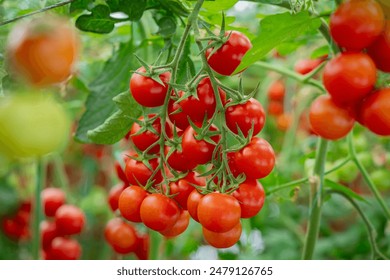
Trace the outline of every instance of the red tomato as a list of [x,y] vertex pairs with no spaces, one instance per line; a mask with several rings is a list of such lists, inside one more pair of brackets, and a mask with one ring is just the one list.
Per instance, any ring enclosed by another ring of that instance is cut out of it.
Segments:
[[148,260],[149,258],[150,241],[150,237],[149,234],[138,235],[137,247],[134,253],[136,253],[135,254],[139,260]]
[[4,234],[13,239],[18,240],[25,239],[30,235],[28,226],[27,225],[18,223],[15,219],[11,218],[6,218],[2,220],[2,224],[1,224]]
[[239,151],[234,154],[234,165],[237,169],[238,173],[244,173],[247,179],[257,179],[266,177],[273,169],[275,162],[275,155],[272,146],[265,140],[261,138],[254,137],[248,145]]
[[318,58],[316,59],[301,59],[296,62],[294,66],[295,73],[296,72],[304,75],[309,73],[318,67],[323,61],[323,59]]
[[269,100],[278,101],[283,102],[285,96],[286,90],[284,82],[281,80],[277,80],[273,82],[272,82],[268,89],[267,95]]
[[198,178],[199,174],[195,172],[190,172],[183,178],[178,180],[178,181],[170,183],[170,194],[175,195],[173,198],[183,209],[187,210],[187,201],[189,196],[194,189],[195,189],[193,185],[201,186],[205,186],[206,182],[204,177],[199,177]]
[[384,14],[380,5],[375,0],[360,0],[358,1],[346,1],[340,5],[330,18],[330,31],[333,38],[337,44],[349,50],[359,51],[369,46],[383,30],[384,26]]
[[241,209],[237,199],[230,195],[219,193],[209,193],[202,198],[199,202],[198,206],[197,213],[199,220],[203,227],[214,232],[225,232],[230,230],[240,221],[241,213]]
[[269,115],[277,116],[283,114],[284,110],[284,106],[283,102],[271,100],[268,104],[267,110]]
[[263,188],[261,184],[256,180],[249,180],[239,185],[239,187],[232,195],[236,198],[240,205],[241,209],[241,218],[250,218],[256,215],[262,208],[264,203],[265,197],[265,193]]
[[278,116],[277,117],[277,129],[284,132],[288,130],[289,129],[291,125],[293,120],[291,114],[285,113],[282,114]]
[[[156,157],[148,161],[150,165],[153,170],[150,170],[143,162],[135,160],[136,159],[129,158],[126,163],[125,172],[127,178],[130,183],[134,185],[139,185],[145,186],[153,174],[154,170],[159,166],[158,160]],[[152,179],[155,180],[155,183],[158,183],[162,181],[162,177],[160,169]]]
[[214,48],[209,48],[206,52],[206,57],[210,66],[213,70],[219,74],[227,76],[231,75],[236,69],[240,64],[243,57],[249,49],[251,49],[252,45],[249,39],[243,33],[236,31],[225,31],[225,37],[230,36],[228,40],[212,55],[210,55]]
[[119,200],[119,209],[123,217],[128,220],[134,222],[141,222],[140,212],[140,208],[143,201],[148,194],[144,189],[136,185],[132,185],[124,190],[120,195]]
[[215,232],[209,230],[204,227],[202,229],[205,240],[212,246],[216,248],[228,248],[232,246],[238,242],[240,238],[242,231],[242,227],[240,222],[238,222],[232,229],[226,232],[219,233]]
[[376,81],[376,68],[374,63],[368,55],[363,53],[352,53],[350,52],[337,55],[337,56],[328,62],[324,69],[323,78],[324,86],[332,97],[335,103],[345,106],[345,105],[357,102],[363,99],[366,95],[370,93],[374,86]]
[[386,72],[390,72],[390,20],[387,20],[386,23],[385,28],[381,35],[374,41],[374,43],[369,46],[367,50],[368,53],[375,63],[377,68],[382,71]]
[[58,236],[58,233],[56,228],[56,224],[54,222],[46,221],[48,220],[43,220],[40,225],[41,238],[42,248],[45,250],[49,250],[51,246],[52,241]]
[[55,218],[55,222],[57,230],[60,235],[70,235],[77,234],[81,232],[85,224],[85,216],[83,212],[77,207],[73,205],[63,205],[56,211]]
[[362,119],[363,124],[370,130],[375,133],[382,136],[390,136],[390,88],[385,88],[377,91],[370,95],[362,104],[361,110],[360,114]]
[[[138,134],[142,127],[141,125],[136,122],[135,121],[131,129],[131,139],[136,147],[140,150],[144,151],[154,144],[160,139],[161,127],[161,122],[160,118],[156,118],[152,125],[154,129],[158,134],[156,134],[151,131],[147,130],[139,134]],[[150,154],[159,153],[161,147],[157,144],[152,147],[148,152]],[[168,124],[165,125],[165,131],[167,132],[167,136],[171,134],[170,128]],[[144,121],[144,117],[142,115],[139,119],[140,122]],[[149,114],[148,117],[149,119],[154,117],[154,114]]]
[[47,188],[42,191],[41,196],[42,201],[45,215],[48,217],[54,217],[57,210],[57,209],[65,203],[66,196],[62,189],[56,188]]
[[[193,128],[190,126],[183,132],[182,143],[182,151],[184,156],[193,160],[191,161],[197,164],[205,164],[211,161],[214,149],[215,149],[215,144],[209,143],[204,140],[196,140],[197,134]],[[220,139],[220,135],[217,135],[210,138],[216,143],[218,143]],[[217,131],[217,128],[212,124],[209,129],[211,131]],[[197,123],[196,126],[200,127],[201,125]]]
[[348,134],[353,127],[354,123],[354,119],[347,110],[336,105],[333,101],[330,96],[326,95],[322,95],[317,98],[312,104],[310,108],[309,118],[311,126],[314,132],[320,136],[326,139],[332,140],[336,140],[342,138]]
[[[180,129],[185,130],[189,125],[188,117],[193,122],[202,122],[207,115],[207,119],[211,119],[215,112],[216,108],[216,101],[215,96],[209,76],[200,81],[197,87],[197,99],[195,96],[191,96],[177,103],[172,99],[170,100],[168,108],[169,119]],[[223,104],[226,102],[226,93],[218,87],[219,94]],[[178,96],[182,97],[184,94],[184,92],[180,91]],[[176,112],[178,110],[181,112]]]
[[161,194],[157,193],[148,196],[144,199],[141,205],[140,212],[141,219],[144,224],[148,227],[156,231],[164,231],[170,228],[175,224],[179,217],[180,211],[175,201]]
[[[191,158],[186,157],[183,153],[184,152],[178,152],[180,151],[176,150],[167,158],[167,163],[168,163],[170,167],[178,171],[185,172],[186,172],[193,169],[198,165],[194,162],[193,162]],[[165,155],[167,156],[168,153],[171,148],[169,146],[165,146]]]
[[78,241],[74,240],[64,237],[55,237],[52,242],[50,248],[47,252],[48,259],[57,260],[75,260],[80,258],[81,256],[82,250],[80,245]]
[[[162,85],[155,81],[151,78],[135,73],[132,74],[130,81],[130,91],[135,100],[141,105],[147,107],[155,107],[162,106],[164,103],[168,88],[167,82],[169,82],[170,76],[170,72],[166,72],[159,75],[159,77],[164,85]],[[136,72],[142,73],[146,73],[145,67],[140,67]]]
[[188,197],[187,202],[187,208],[190,215],[195,221],[199,222],[198,214],[197,210],[198,210],[199,201],[205,196],[203,194],[199,193],[197,189],[194,189],[190,194]]
[[117,176],[126,186],[130,184],[129,183],[128,181],[125,173],[124,170],[121,165],[118,161],[115,161],[115,169]]
[[118,208],[118,204],[119,198],[122,192],[126,187],[126,185],[119,183],[121,184],[118,184],[112,188],[111,189],[108,195],[108,202],[112,211],[115,212]]
[[168,238],[172,238],[177,236],[183,233],[187,228],[189,224],[189,220],[190,216],[187,210],[181,210],[180,213],[180,215],[178,219],[174,225],[166,230],[160,232],[162,235]]
[[138,239],[136,232],[133,226],[124,222],[124,221],[118,218],[114,218],[107,223],[105,230],[105,237],[107,241],[117,253],[122,254],[127,254],[135,251],[137,247]]
[[257,135],[261,131],[264,126],[265,122],[265,113],[263,108],[259,101],[251,97],[246,103],[230,106],[227,109],[225,113],[226,120],[226,124],[231,131],[238,134],[238,126],[243,133],[247,138],[249,131],[253,127],[253,135]]

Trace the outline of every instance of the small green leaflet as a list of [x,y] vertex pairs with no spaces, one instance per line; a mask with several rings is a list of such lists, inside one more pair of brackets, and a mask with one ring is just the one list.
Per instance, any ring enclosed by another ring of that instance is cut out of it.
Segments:
[[216,12],[220,13],[221,11],[225,11],[233,7],[238,1],[239,0],[214,0],[216,1],[204,2],[203,6],[201,7],[211,12]]
[[342,185],[328,179],[325,179],[325,186],[333,190],[341,192],[348,196],[352,198],[363,202],[368,203],[363,197],[357,194],[350,189]]
[[110,8],[105,5],[98,5],[92,9],[90,15],[83,15],[78,18],[75,23],[77,28],[84,31],[92,32],[102,34],[110,33],[114,29],[115,25],[115,21],[110,18]]
[[318,29],[321,24],[320,19],[311,17],[308,12],[301,12],[297,14],[291,14],[288,12],[280,14],[272,15],[264,18],[260,23],[260,31],[258,36],[252,41],[253,47],[247,52],[238,68],[236,69],[235,74],[241,71],[257,61],[260,60],[276,47],[283,43],[291,40],[309,31]]

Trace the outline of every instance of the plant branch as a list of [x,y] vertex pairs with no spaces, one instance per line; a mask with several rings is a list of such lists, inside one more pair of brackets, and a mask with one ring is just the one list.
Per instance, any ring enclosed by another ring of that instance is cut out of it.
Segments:
[[46,172],[45,164],[42,159],[38,158],[36,161],[36,172],[35,177],[36,175],[35,190],[34,211],[32,229],[33,236],[32,245],[32,253],[33,259],[38,260],[40,259],[41,242],[40,225],[43,215],[42,211],[41,194],[42,189],[45,182]]

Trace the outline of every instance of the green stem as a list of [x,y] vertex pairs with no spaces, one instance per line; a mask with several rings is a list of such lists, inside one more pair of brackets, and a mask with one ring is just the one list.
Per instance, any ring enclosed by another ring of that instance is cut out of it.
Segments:
[[162,237],[159,232],[153,231],[155,230],[150,230],[149,232],[150,236],[150,240],[151,244],[150,248],[151,248],[150,256],[150,260],[159,260],[160,258],[160,245],[162,241]]
[[390,211],[386,203],[381,194],[378,190],[375,184],[372,180],[369,174],[366,169],[362,164],[357,156],[356,151],[354,146],[353,137],[352,139],[353,134],[351,132],[348,136],[348,143],[350,156],[353,161],[360,171],[364,179],[371,191],[374,195],[382,209],[387,219],[390,219]]
[[382,259],[386,260],[388,259],[379,249],[377,243],[375,239],[377,234],[375,229],[369,219],[365,214],[358,204],[354,199],[342,192],[334,190],[332,190],[328,192],[330,193],[334,193],[340,195],[350,202],[353,207],[354,207],[361,217],[366,227],[372,252],[372,259],[374,259],[376,255],[377,256]]
[[303,250],[302,259],[309,260],[307,259],[312,259],[316,243],[318,238],[321,215],[323,190],[324,176],[324,168],[326,160],[328,141],[322,138],[320,138],[317,146],[318,150],[315,161],[314,169],[314,173],[313,177],[311,181],[310,196],[310,214],[306,236]]
[[24,18],[40,13],[66,5],[71,3],[75,0],[67,0],[69,1],[65,1],[48,6],[39,10],[34,11],[30,13],[19,16],[12,19],[1,22],[0,25],[1,26],[11,23]]
[[43,217],[42,208],[41,197],[41,193],[45,180],[45,165],[42,159],[37,159],[36,163],[37,167],[36,172],[35,197],[34,206],[34,211],[32,229],[33,236],[32,251],[32,255],[35,260],[39,260],[40,258],[41,239],[40,230],[40,224]]

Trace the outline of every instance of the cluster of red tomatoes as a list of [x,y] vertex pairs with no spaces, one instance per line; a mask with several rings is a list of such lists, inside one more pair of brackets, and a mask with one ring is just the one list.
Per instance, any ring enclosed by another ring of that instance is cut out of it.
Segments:
[[[214,247],[225,248],[234,245],[239,239],[242,232],[240,218],[250,218],[257,214],[263,206],[265,195],[263,188],[257,179],[265,177],[272,171],[275,161],[274,151],[267,141],[256,136],[263,128],[265,121],[265,113],[261,104],[253,98],[246,98],[239,101],[231,99],[219,86],[217,93],[213,88],[211,77],[201,75],[192,90],[196,94],[190,94],[183,90],[172,90],[168,96],[168,84],[171,74],[167,71],[152,75],[142,66],[132,76],[130,82],[130,91],[134,99],[141,105],[147,108],[157,107],[164,108],[165,112],[147,114],[134,123],[129,134],[133,149],[124,160],[125,164],[124,171],[118,164],[117,169],[118,176],[128,187],[117,186],[111,193],[110,205],[115,209],[117,200],[119,210],[123,218],[134,223],[140,223],[168,238],[176,237],[187,229],[191,217],[202,224],[205,240]],[[222,75],[231,75],[239,65],[243,55],[252,47],[249,40],[242,32],[226,32],[223,44],[215,52],[211,47],[205,53],[209,65],[214,71]],[[223,151],[221,144],[221,129],[232,135],[239,135],[247,141],[242,147],[227,152]],[[125,222],[117,219],[114,222],[123,226],[122,232],[127,231],[130,239],[136,235]],[[120,251],[112,241],[110,231],[106,230],[106,238],[116,251]],[[223,123],[215,121],[217,115],[222,117]],[[223,67],[215,61],[224,61]],[[136,248],[128,245],[129,251]]]
[[292,117],[290,113],[285,112],[284,106],[286,91],[284,80],[279,79],[272,82],[268,89],[267,93],[268,101],[268,105],[267,110],[269,115],[276,117],[276,122],[277,128],[281,131],[287,131],[290,126],[292,121]]
[[43,255],[44,259],[53,260],[75,260],[81,257],[82,250],[78,241],[69,237],[78,234],[83,230],[85,223],[85,214],[77,207],[70,204],[65,204],[66,197],[64,192],[60,189],[56,188],[47,188],[42,191],[41,196],[45,215],[48,219],[41,222],[40,226]]
[[377,80],[377,70],[390,72],[390,21],[386,21],[381,7],[375,0],[363,0],[361,1],[347,1],[340,5],[330,18],[330,31],[333,39],[343,51],[330,60],[325,67],[323,74],[324,85],[329,94],[318,97],[313,103],[310,110],[310,120],[312,128],[317,134],[326,139],[335,140],[346,136],[353,127],[355,120],[377,135],[390,136],[390,88],[374,88]]
[[1,224],[2,229],[3,233],[12,239],[17,240],[27,240],[30,236],[30,230],[29,228],[31,212],[31,201],[23,201],[20,205],[17,211],[14,215],[7,217],[3,217]]

